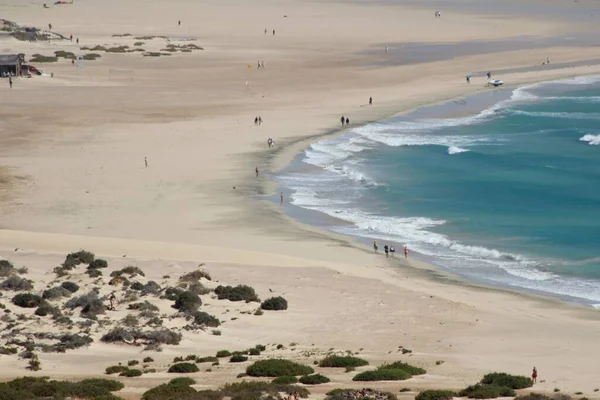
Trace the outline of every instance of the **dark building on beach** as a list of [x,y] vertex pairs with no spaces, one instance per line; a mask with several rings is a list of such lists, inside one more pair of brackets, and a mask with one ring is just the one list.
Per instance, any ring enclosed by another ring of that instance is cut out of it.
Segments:
[[0,77],[15,76],[20,76],[22,66],[24,62],[24,54],[9,54],[11,55],[0,54]]

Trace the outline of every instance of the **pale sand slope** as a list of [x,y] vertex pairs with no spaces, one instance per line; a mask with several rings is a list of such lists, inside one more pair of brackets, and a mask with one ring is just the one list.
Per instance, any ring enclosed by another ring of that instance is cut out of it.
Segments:
[[[452,359],[438,368],[440,387],[447,376],[473,383],[476,375],[492,370],[526,373],[536,363],[548,388],[591,391],[598,329],[589,321],[593,314],[554,304],[531,302],[519,297],[448,285],[372,267],[385,265],[385,260],[346,246],[345,240],[304,228],[277,213],[277,206],[250,200],[254,194],[275,191],[265,178],[255,179],[253,169],[281,168],[298,147],[286,148],[275,161],[265,150],[267,137],[274,137],[278,151],[286,142],[335,129],[342,113],[355,123],[377,119],[402,110],[484,89],[482,78],[466,87],[463,76],[472,71],[538,65],[550,55],[555,63],[600,58],[599,47],[570,47],[461,57],[445,62],[382,68],[368,65],[384,59],[383,44],[415,41],[446,42],[559,34],[589,28],[586,24],[575,27],[556,21],[446,13],[435,21],[432,10],[397,6],[307,2],[138,2],[88,1],[44,10],[40,5],[5,2],[0,6],[3,18],[44,27],[51,21],[56,31],[81,38],[81,45],[132,45],[135,39],[110,37],[114,34],[191,36],[204,51],[158,58],[143,58],[138,54],[104,54],[79,72],[67,62],[37,66],[56,77],[17,80],[11,93],[6,85],[0,86],[1,97],[11,99],[0,108],[0,164],[7,165],[12,190],[3,193],[0,223],[3,228],[90,236],[68,238],[3,231],[0,244],[9,250],[18,247],[61,254],[84,246],[99,254],[217,263],[224,282],[229,274],[263,289],[278,282],[281,292],[294,293],[302,318],[285,317],[287,322],[272,322],[280,330],[252,327],[251,331],[277,341],[276,336],[308,343],[297,331],[325,347],[348,344],[372,350],[374,359],[410,339],[425,360]],[[577,68],[506,75],[500,78],[515,84],[599,72],[597,65]],[[72,43],[24,43],[9,39],[0,41],[0,51],[49,54],[58,49],[78,52]],[[98,236],[199,244],[193,246],[94,238]],[[330,271],[274,268],[283,266],[332,268],[353,275],[341,277]],[[167,44],[158,38],[143,47],[158,51]],[[375,45],[382,53],[368,56],[358,53]],[[254,128],[252,121],[259,114],[266,123]],[[265,60],[265,70],[254,70],[257,60]],[[369,95],[375,98],[375,107],[364,107]],[[300,277],[311,279],[311,286],[297,284]],[[218,340],[237,339],[235,330]],[[144,169],[143,157],[147,156],[151,167]],[[342,293],[353,294],[351,304]],[[337,318],[336,325],[322,322]]]

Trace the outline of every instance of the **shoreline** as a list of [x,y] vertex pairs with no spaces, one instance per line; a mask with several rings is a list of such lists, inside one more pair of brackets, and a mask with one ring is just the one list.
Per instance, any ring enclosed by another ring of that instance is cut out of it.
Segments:
[[[293,190],[276,181],[278,177],[303,167],[309,167],[320,171],[322,167],[306,164],[300,158],[311,145],[326,140],[350,134],[352,129],[370,124],[425,111],[426,115],[433,115],[441,119],[454,118],[458,116],[443,114],[441,110],[431,110],[435,108],[447,108],[454,103],[466,101],[470,104],[476,102],[477,98],[485,96],[484,91],[476,93],[468,93],[440,101],[429,103],[395,112],[385,117],[360,123],[349,128],[333,129],[325,133],[302,138],[289,144],[285,155],[281,157],[280,152],[273,154],[274,159],[280,158],[279,163],[274,163],[279,168],[271,176],[270,182],[265,184],[264,191],[276,187],[275,194],[267,199],[275,203],[279,202],[276,193],[282,190],[288,200]],[[453,270],[443,265],[441,261],[413,250],[412,254],[416,254],[422,269],[424,265],[444,275],[451,284],[465,284],[474,288],[497,290],[533,298],[562,302],[573,305],[582,306],[588,309],[600,310],[600,302],[582,298],[496,282],[483,278],[479,279]],[[333,231],[326,226],[353,225],[352,222],[337,218],[320,211],[310,209],[288,203],[281,212],[291,218],[301,226],[308,226],[323,232],[326,236],[331,235],[332,239],[338,236],[346,237],[349,245],[365,251],[372,251],[370,245],[372,238],[339,233]],[[573,80],[586,79],[596,80],[600,79],[600,75],[596,74],[563,77],[558,79],[535,81],[491,90],[509,92],[509,94],[491,102],[472,109],[458,117],[470,117],[478,115],[487,110],[492,110],[503,103],[512,99],[516,91],[523,89],[563,83]],[[390,259],[387,263],[393,268],[399,266]]]

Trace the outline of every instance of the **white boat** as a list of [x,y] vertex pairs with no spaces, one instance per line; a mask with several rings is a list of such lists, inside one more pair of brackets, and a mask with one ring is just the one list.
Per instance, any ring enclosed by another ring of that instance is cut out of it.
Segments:
[[503,85],[503,81],[501,80],[490,80],[489,82],[488,80],[488,85],[492,85],[496,87]]

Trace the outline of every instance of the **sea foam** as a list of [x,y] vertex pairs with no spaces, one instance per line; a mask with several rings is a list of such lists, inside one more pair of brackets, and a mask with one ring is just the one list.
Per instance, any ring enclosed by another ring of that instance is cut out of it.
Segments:
[[588,144],[590,145],[600,145],[600,134],[597,135],[587,134],[585,135],[579,139],[581,141],[590,143]]

